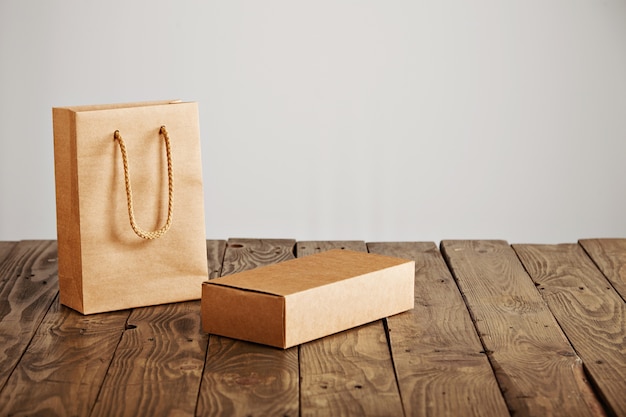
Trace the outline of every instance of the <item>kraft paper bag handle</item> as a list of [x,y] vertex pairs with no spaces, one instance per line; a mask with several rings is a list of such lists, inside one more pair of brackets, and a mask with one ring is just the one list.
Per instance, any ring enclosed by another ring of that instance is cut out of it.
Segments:
[[132,192],[130,176],[128,164],[128,157],[125,144],[118,129],[114,133],[114,139],[118,141],[122,157],[129,217],[131,226],[136,235],[144,239],[156,239],[161,237],[167,232],[170,227],[172,222],[173,206],[173,185],[172,162],[169,136],[165,126],[161,126],[159,133],[164,138],[166,149],[168,176],[168,211],[166,223],[160,229],[153,231],[145,231],[136,224],[134,213]]

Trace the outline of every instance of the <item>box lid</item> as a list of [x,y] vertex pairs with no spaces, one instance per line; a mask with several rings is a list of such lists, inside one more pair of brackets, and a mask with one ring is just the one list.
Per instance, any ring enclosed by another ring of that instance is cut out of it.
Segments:
[[277,264],[266,266],[211,280],[210,284],[221,285],[280,296],[286,296],[362,275],[366,273],[399,265],[410,261],[402,259],[375,254],[338,249],[334,249],[305,257],[286,261]]

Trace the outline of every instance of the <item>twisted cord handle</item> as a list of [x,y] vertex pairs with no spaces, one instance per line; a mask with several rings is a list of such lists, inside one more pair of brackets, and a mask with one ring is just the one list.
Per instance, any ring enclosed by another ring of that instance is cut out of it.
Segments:
[[165,126],[161,126],[159,133],[164,139],[166,147],[167,166],[168,174],[168,206],[167,219],[165,223],[160,229],[153,231],[145,231],[137,225],[134,214],[133,203],[133,199],[127,152],[126,147],[119,130],[114,131],[114,139],[118,142],[122,156],[127,202],[130,224],[135,234],[141,238],[150,240],[160,238],[167,232],[171,225],[173,212],[173,180],[171,151],[169,135]]

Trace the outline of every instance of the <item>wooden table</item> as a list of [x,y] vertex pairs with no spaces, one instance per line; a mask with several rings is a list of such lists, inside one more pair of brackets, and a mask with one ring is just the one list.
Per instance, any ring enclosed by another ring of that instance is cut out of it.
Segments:
[[626,415],[626,239],[585,240],[563,245],[511,245],[503,241],[443,241],[439,247],[432,243],[298,242],[286,239],[234,239],[207,242],[210,278],[337,247],[386,254],[416,260],[415,310],[285,350],[204,334],[200,327],[199,301],[181,303],[85,316],[58,304],[56,241],[0,242],[0,415],[127,416],[343,416],[585,416]]

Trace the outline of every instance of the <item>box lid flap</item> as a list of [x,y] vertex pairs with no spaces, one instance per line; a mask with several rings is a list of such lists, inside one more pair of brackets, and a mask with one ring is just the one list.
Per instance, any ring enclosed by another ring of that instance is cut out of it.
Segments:
[[211,280],[211,284],[222,285],[281,296],[286,296],[368,273],[410,262],[408,260],[375,254],[337,249],[258,268]]

